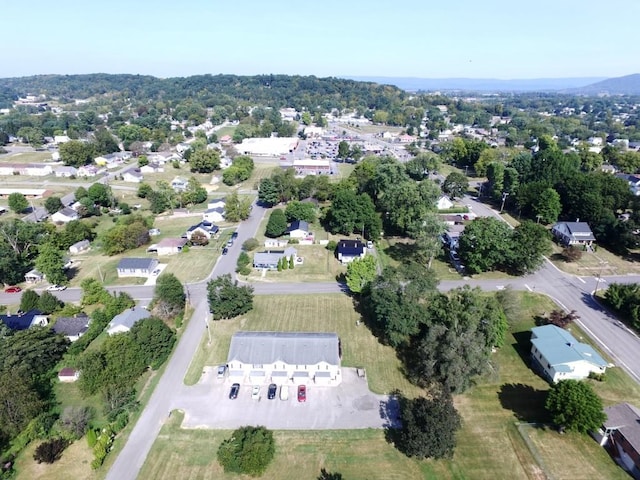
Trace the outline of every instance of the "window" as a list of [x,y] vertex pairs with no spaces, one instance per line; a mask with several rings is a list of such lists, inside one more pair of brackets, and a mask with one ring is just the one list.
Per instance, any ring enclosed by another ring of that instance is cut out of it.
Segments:
[[253,367],[255,369],[262,369],[263,367],[263,365],[261,364],[254,364]]

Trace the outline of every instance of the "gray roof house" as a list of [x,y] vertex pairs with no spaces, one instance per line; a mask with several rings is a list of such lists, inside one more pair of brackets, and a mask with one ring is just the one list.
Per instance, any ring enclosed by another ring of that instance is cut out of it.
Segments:
[[227,361],[230,378],[236,381],[249,381],[253,384],[268,383],[284,384],[289,383],[300,384],[313,383],[323,385],[336,385],[341,382],[340,355],[340,342],[337,333],[288,332],[252,332],[243,331],[235,333],[232,337]]
[[55,223],[67,223],[73,220],[76,220],[80,218],[78,212],[69,207],[65,207],[60,210],[54,213],[51,217],[51,221]]
[[71,342],[75,341],[81,337],[88,329],[90,319],[86,314],[82,313],[72,317],[59,317],[56,321],[52,328],[55,333],[62,334],[66,336]]
[[152,315],[147,310],[141,307],[134,307],[124,311],[120,314],[115,316],[109,324],[106,332],[110,335],[127,332],[132,328],[134,324],[143,319],[148,318]]
[[558,222],[553,226],[551,231],[555,238],[563,245],[583,245],[590,246],[595,239],[595,237],[590,228],[586,222]]
[[153,258],[122,258],[117,266],[118,278],[127,277],[148,277],[158,266],[158,260]]
[[532,328],[531,343],[532,343],[531,356],[534,368],[538,370],[548,380],[553,383],[560,380],[573,379],[580,380],[588,377],[589,373],[603,374],[609,365],[594,348],[575,339],[571,333],[554,325],[545,325]]
[[297,256],[297,250],[291,246],[282,251],[275,251],[259,252],[254,255],[253,264],[254,268],[263,269],[276,270],[279,262],[281,258],[285,257],[288,259],[293,255],[294,261]]
[[631,476],[636,479],[640,479],[640,409],[627,403],[615,404],[604,409],[607,418],[598,434],[594,435],[599,439],[601,446],[607,446],[609,452],[624,469],[628,471]]
[[83,240],[78,242],[77,242],[70,246],[69,249],[69,253],[72,254],[78,254],[88,250],[90,247],[90,241],[88,240]]
[[291,238],[305,238],[309,237],[310,231],[308,222],[301,220],[297,220],[292,222],[290,226],[288,227],[287,232]]

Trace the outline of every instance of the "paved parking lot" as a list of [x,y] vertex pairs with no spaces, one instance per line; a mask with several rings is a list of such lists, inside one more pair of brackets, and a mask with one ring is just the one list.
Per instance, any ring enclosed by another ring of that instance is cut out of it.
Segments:
[[252,400],[251,395],[251,385],[242,385],[237,399],[232,400],[228,398],[232,382],[227,379],[221,380],[216,378],[215,369],[207,370],[200,383],[190,387],[183,386],[171,409],[179,409],[185,412],[183,428],[233,429],[245,425],[262,425],[272,429],[293,429],[298,430],[381,428],[397,425],[398,404],[396,400],[387,396],[374,394],[369,391],[366,380],[358,377],[354,369],[342,368],[343,382],[337,387],[323,387],[307,384],[307,400],[303,403],[297,402],[297,387],[293,385],[289,386],[289,399],[285,401],[280,400],[278,395],[274,400],[267,400],[267,385],[261,385],[260,400]]

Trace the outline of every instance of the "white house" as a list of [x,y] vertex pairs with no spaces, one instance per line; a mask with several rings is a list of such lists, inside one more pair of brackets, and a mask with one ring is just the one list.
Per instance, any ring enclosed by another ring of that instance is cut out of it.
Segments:
[[201,233],[203,235],[208,239],[217,234],[220,228],[211,223],[206,221],[203,221],[198,224],[191,226],[186,232],[185,237],[189,240],[191,240],[192,235],[197,232]]
[[224,209],[226,205],[225,199],[223,198],[219,198],[215,199],[211,199],[208,201],[207,208],[209,209],[220,208]]
[[90,248],[90,241],[88,240],[83,240],[78,242],[77,242],[70,246],[69,249],[69,253],[74,254],[79,254],[86,251]]
[[72,221],[80,218],[79,213],[69,207],[65,207],[58,211],[54,213],[51,217],[51,221],[54,223],[68,223]]
[[45,276],[44,274],[35,269],[32,269],[24,275],[25,281],[28,283],[38,283],[44,280]]
[[158,163],[150,163],[148,164],[143,166],[139,169],[141,173],[160,173],[164,172],[164,167]]
[[304,239],[308,238],[310,235],[310,231],[308,222],[300,220],[295,220],[297,221],[292,222],[287,231],[287,232],[291,238]]
[[188,241],[186,238],[163,238],[156,246],[156,251],[158,256],[170,255],[180,253]]
[[141,307],[134,307],[124,311],[120,314],[115,316],[109,324],[106,332],[110,335],[127,332],[132,328],[134,324],[143,319],[148,318],[152,315],[147,310]]
[[129,277],[149,277],[158,265],[158,260],[153,258],[122,258],[117,267],[118,278]]
[[171,187],[177,192],[183,192],[187,190],[188,186],[188,180],[185,179],[181,177],[175,177],[172,181],[171,183]]
[[78,169],[72,166],[59,166],[61,167],[57,167],[54,171],[55,176],[59,178],[63,178],[76,177],[78,176]]
[[234,382],[256,384],[274,383],[281,385],[289,384],[298,385],[312,383],[325,386],[335,386],[341,382],[340,341],[336,333],[270,332],[250,332],[240,331],[232,336],[227,362],[230,380]]
[[0,321],[10,329],[13,330],[25,330],[34,326],[44,326],[48,325],[48,317],[38,310],[34,309],[24,313],[19,313],[14,315],[8,314],[0,314]]
[[552,227],[551,231],[555,238],[563,245],[581,245],[590,246],[595,241],[595,237],[589,226],[586,222],[558,222]]
[[436,205],[437,210],[447,210],[453,207],[454,203],[450,200],[448,196],[443,195],[438,198]]
[[553,383],[560,380],[573,379],[580,380],[588,377],[591,372],[598,374],[605,373],[608,363],[589,345],[578,341],[567,331],[554,325],[546,325],[532,328],[531,343],[532,343],[531,356],[534,367],[541,372],[546,379]]
[[90,319],[86,314],[82,313],[72,317],[58,317],[51,329],[56,333],[64,335],[72,342],[78,340],[88,329]]
[[253,266],[259,269],[277,270],[278,264],[284,256],[288,260],[293,256],[294,262],[297,257],[297,250],[291,247],[289,247],[283,250],[277,251],[258,252],[254,255]]
[[72,368],[67,367],[62,369],[58,374],[58,380],[65,383],[74,382],[78,380],[80,375],[79,371]]
[[358,258],[363,258],[366,254],[366,247],[364,243],[359,240],[355,240],[341,239],[338,244],[336,249],[338,260],[343,264],[349,263],[354,260]]
[[218,222],[218,223],[223,221],[225,212],[224,208],[218,207],[216,208],[208,208],[203,214],[203,221],[212,222],[210,223]]
[[122,173],[122,177],[123,181],[131,183],[140,183],[143,181],[143,177],[142,173],[138,170],[134,169],[130,169]]

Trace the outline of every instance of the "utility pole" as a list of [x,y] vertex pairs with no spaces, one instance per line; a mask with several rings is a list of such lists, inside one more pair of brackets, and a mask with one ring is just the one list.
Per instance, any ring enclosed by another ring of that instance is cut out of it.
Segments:
[[501,214],[503,211],[503,210],[506,199],[509,195],[509,193],[507,192],[503,192],[502,197],[502,202],[500,212]]
[[601,260],[600,265],[601,265],[597,280],[596,287],[593,294],[594,298],[597,294],[597,292],[599,288],[600,282],[602,277],[602,273],[605,265],[609,263]]
[[205,315],[204,319],[205,321],[206,328],[208,335],[208,345],[211,345],[211,335],[209,326],[208,315]]

